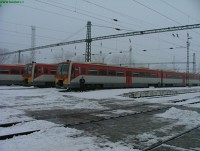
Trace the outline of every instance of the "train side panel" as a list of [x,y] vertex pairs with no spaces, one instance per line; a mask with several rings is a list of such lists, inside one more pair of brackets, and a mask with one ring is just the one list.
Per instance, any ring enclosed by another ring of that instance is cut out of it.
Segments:
[[10,75],[0,74],[0,78],[1,76],[0,81],[0,85],[22,85],[23,83],[23,79],[22,75]]
[[23,83],[23,79],[22,75],[24,71],[24,66],[22,65],[6,65],[2,64],[1,66],[0,64],[0,85],[22,85]]

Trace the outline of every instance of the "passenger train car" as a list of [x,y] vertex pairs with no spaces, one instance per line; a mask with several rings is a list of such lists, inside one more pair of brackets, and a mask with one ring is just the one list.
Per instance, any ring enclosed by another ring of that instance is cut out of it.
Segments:
[[[100,88],[119,88],[140,87],[148,87],[152,86],[157,87],[165,87],[182,86],[186,86],[186,78],[185,73],[182,73],[170,71],[154,70],[139,68],[133,68],[117,66],[113,66],[102,64],[83,63],[71,62],[65,62],[58,64],[58,66],[56,75],[55,80],[56,87],[61,87],[75,89],[79,89],[80,85],[79,80],[84,77],[85,81],[85,86],[87,89]],[[200,74],[189,74],[189,82],[190,86],[200,86]]]
[[23,77],[24,84],[27,86],[47,87],[54,87],[55,85],[55,77],[57,66],[56,64],[42,64],[34,62],[33,63],[27,64],[25,66],[25,71]]
[[1,64],[0,67],[0,85],[22,85],[23,83],[23,76],[22,76],[24,72],[24,65],[7,65]]

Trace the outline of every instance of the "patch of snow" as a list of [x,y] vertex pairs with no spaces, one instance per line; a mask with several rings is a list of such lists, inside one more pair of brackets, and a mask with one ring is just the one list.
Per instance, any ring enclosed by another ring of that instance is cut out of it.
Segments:
[[81,108],[88,109],[106,109],[106,107],[104,107],[97,102],[93,101],[86,100],[81,102],[80,102],[76,104],[73,108],[78,109],[83,109]]
[[24,122],[21,123],[11,126],[12,127],[0,128],[0,133],[1,137],[3,135],[17,133],[28,131],[40,130],[49,128],[59,126],[58,124],[54,124],[54,123],[42,120],[34,120],[36,121]]
[[177,125],[199,125],[200,123],[200,114],[195,111],[184,110],[178,109],[174,107],[172,107],[164,113],[154,115],[157,117],[165,118],[168,119],[172,119],[177,120]]
[[134,113],[135,111],[130,110],[126,110],[118,109],[120,110],[115,110],[111,111],[112,113],[117,114],[130,113]]
[[24,115],[25,113],[24,111],[18,110],[11,108],[0,108],[0,124],[15,122],[23,121],[34,120],[30,117],[28,117]]
[[140,150],[133,149],[132,146],[124,146],[119,143],[121,142],[115,143],[103,140],[99,140],[98,138],[91,136],[84,136],[81,131],[69,128],[59,127],[53,127],[48,129],[47,129],[37,132],[24,136],[19,136],[12,139],[11,139],[0,141],[0,150],[3,151],[13,151],[17,150],[24,151],[64,151],[68,150],[71,151],[78,151],[82,150],[93,151],[124,151],[138,151]]

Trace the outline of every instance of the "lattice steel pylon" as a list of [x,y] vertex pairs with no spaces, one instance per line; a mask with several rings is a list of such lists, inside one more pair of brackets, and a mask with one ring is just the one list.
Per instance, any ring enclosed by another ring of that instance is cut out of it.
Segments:
[[86,41],[86,45],[85,58],[85,62],[91,62],[91,41],[92,43],[91,34],[91,21],[88,21],[87,24],[87,28]]
[[[35,47],[35,37],[36,27],[35,26],[31,26],[32,31],[31,38],[31,48],[36,48]],[[31,57],[32,61],[35,61],[35,49],[33,49],[31,52]]]

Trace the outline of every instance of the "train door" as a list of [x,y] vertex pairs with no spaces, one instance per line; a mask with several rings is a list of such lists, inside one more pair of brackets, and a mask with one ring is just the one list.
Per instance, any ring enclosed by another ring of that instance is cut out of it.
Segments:
[[184,86],[186,86],[186,76],[184,74],[182,77],[183,81],[182,79],[183,85]]
[[132,80],[131,71],[126,71],[126,87],[131,87],[132,85]]
[[34,79],[35,70],[36,66],[36,63],[34,61],[32,64],[31,79],[31,83],[33,83]]

